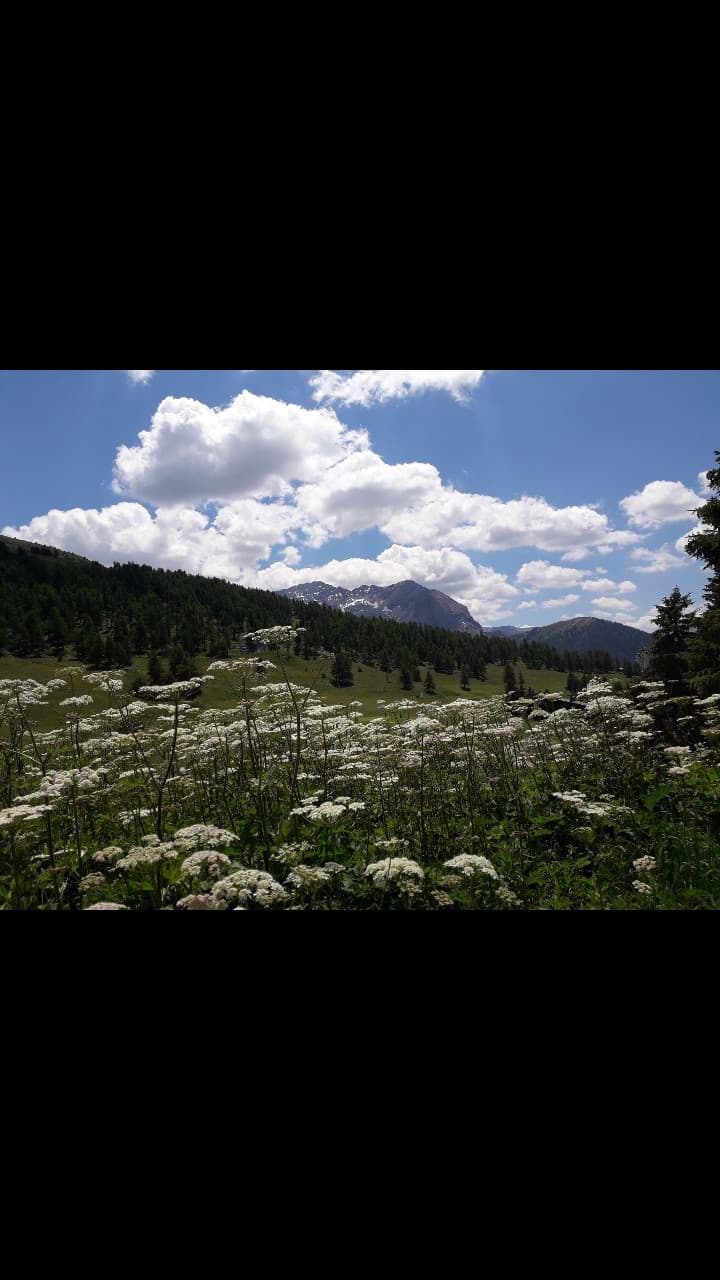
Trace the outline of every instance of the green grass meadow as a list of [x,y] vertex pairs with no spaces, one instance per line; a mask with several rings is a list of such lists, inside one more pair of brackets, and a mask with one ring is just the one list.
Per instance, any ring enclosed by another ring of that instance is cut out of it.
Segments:
[[[352,663],[354,685],[337,689],[331,682],[331,658],[307,662],[298,656],[274,653],[269,656],[278,669],[268,677],[282,680],[285,674],[292,683],[314,689],[325,702],[346,706],[351,701],[361,701],[363,715],[369,717],[377,715],[377,699],[392,701],[402,698],[415,698],[419,704],[444,704],[457,698],[484,699],[504,693],[503,665],[488,664],[486,681],[470,679],[470,690],[462,690],[459,672],[449,675],[432,672],[437,692],[433,695],[425,695],[424,682],[427,668],[420,667],[421,681],[414,684],[412,691],[403,691],[398,670],[386,675],[380,668]],[[0,679],[33,679],[43,683],[53,678],[60,667],[78,669],[78,682],[75,692],[88,692],[87,686],[80,683],[83,665],[68,659],[60,661],[48,657],[24,659],[0,656]],[[212,682],[208,682],[194,705],[203,709],[231,707],[236,702],[235,681],[219,671]],[[519,662],[514,669],[537,692],[565,692],[566,673],[548,669],[531,670]],[[55,704],[34,708],[34,716],[41,731],[51,730],[63,722],[64,713]],[[137,656],[124,675],[125,689],[129,689],[138,673],[147,680],[147,659]],[[94,691],[95,704],[82,711],[81,718],[102,709],[108,700],[102,692]],[[203,676],[213,660],[203,655],[195,659],[198,672]]]

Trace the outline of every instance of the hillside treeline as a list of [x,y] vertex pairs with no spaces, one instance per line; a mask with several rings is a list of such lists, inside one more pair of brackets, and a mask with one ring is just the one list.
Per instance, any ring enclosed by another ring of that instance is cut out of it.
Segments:
[[581,673],[613,671],[618,664],[608,652],[562,653],[545,644],[496,636],[472,636],[429,626],[356,616],[220,580],[128,563],[108,567],[37,544],[30,548],[0,537],[0,650],[22,658],[54,654],[57,658],[74,657],[94,668],[128,666],[134,655],[178,653],[222,657],[247,646],[244,637],[258,629],[291,624],[304,629],[295,640],[296,652],[310,660],[322,650],[345,653],[351,660],[389,670],[426,666],[448,675],[464,667],[473,678],[483,679],[486,663],[522,663],[533,669],[544,667]]

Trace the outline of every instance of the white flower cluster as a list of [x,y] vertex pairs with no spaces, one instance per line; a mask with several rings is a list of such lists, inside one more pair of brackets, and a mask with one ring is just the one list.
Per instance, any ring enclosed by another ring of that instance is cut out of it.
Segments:
[[251,657],[243,659],[224,659],[216,660],[207,667],[207,672],[222,671],[233,673],[240,671],[245,671],[251,673],[277,669],[276,665],[268,660]]
[[125,674],[120,670],[110,670],[112,671],[94,672],[87,672],[83,674],[83,682],[100,687],[110,692],[118,692],[122,691],[124,684],[123,678]]
[[574,790],[567,792],[552,792],[553,796],[571,805],[579,812],[589,816],[608,817],[620,812],[630,812],[628,807],[615,801],[612,797],[605,796],[601,798],[607,803],[588,800],[584,792]]
[[211,894],[190,894],[180,899],[176,904],[177,909],[200,910],[213,910],[217,909],[217,905]]
[[85,893],[97,889],[103,889],[108,883],[104,875],[100,873],[96,872],[84,876],[80,881],[80,890]]
[[209,850],[200,850],[186,858],[181,865],[181,872],[188,877],[196,877],[202,875],[217,879],[224,874],[224,869],[232,864],[229,857],[222,853]]
[[297,632],[290,626],[276,626],[259,630],[253,633],[247,633],[243,638],[247,640],[251,640],[264,647],[271,648],[294,641]]
[[170,842],[160,843],[155,836],[156,843],[132,847],[124,858],[117,861],[116,866],[119,870],[130,871],[155,866],[162,862],[173,861],[179,857],[181,851],[175,848],[174,844]]
[[52,805],[32,805],[21,803],[16,803],[10,808],[0,809],[0,827],[18,825],[23,822],[30,821],[40,817],[44,814],[52,811]]
[[269,873],[248,869],[243,869],[220,881],[212,888],[212,897],[218,906],[226,909],[231,906],[253,904],[263,907],[272,906],[287,899],[287,892]]
[[50,770],[41,778],[39,790],[18,798],[18,802],[37,801],[41,803],[61,799],[74,791],[79,796],[87,795],[104,782],[104,770],[96,770],[84,765],[84,767],[65,771]]
[[298,864],[288,876],[285,883],[292,888],[316,890],[331,880],[330,873],[322,868]]
[[292,843],[286,843],[280,846],[272,855],[272,860],[281,864],[291,866],[300,862],[304,853],[311,849],[311,844],[306,841]]
[[646,883],[639,880],[635,880],[632,882],[632,886],[640,895],[650,895],[653,891],[651,887]]
[[84,694],[73,697],[69,697],[61,701],[58,706],[65,707],[71,707],[78,708],[91,705],[95,702],[91,694]]
[[511,906],[522,906],[522,900],[506,885],[500,883],[496,889],[496,896],[507,903]]
[[45,705],[48,691],[46,686],[33,679],[18,680],[10,679],[1,679],[0,684],[0,696],[7,694],[17,701],[21,705]]
[[103,901],[86,908],[87,911],[98,910],[127,910],[128,908],[123,904],[107,901]]
[[655,858],[649,855],[645,855],[634,860],[632,865],[637,872],[653,872],[656,868],[656,862]]
[[123,851],[121,847],[117,846],[107,846],[93,853],[91,859],[92,862],[101,866],[114,863],[123,856]]
[[214,677],[194,677],[185,681],[179,681],[165,685],[153,686],[143,686],[138,689],[139,694],[147,696],[157,702],[175,702],[184,697],[188,696],[201,687],[206,680]]
[[177,830],[172,841],[185,852],[205,846],[209,849],[220,849],[228,847],[236,842],[236,836],[228,830],[212,825],[194,824]]
[[424,879],[424,871],[416,861],[400,857],[398,858],[389,858],[368,865],[365,871],[365,876],[370,879],[376,887],[385,888],[393,888],[401,892],[412,894],[418,892]]
[[493,879],[499,879],[498,873],[489,860],[483,856],[468,854],[460,854],[444,862],[445,867],[459,871],[465,876],[469,877],[479,874],[484,874]]
[[136,818],[141,819],[149,817],[153,811],[148,808],[141,808],[136,811],[126,810],[119,811],[117,815],[119,821],[125,826],[130,825]]

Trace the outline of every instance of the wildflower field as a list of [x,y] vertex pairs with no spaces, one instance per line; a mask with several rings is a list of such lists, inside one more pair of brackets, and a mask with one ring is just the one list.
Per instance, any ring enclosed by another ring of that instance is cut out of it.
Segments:
[[215,661],[198,678],[126,692],[123,671],[88,672],[79,665],[42,670],[42,678],[0,678],[0,907],[13,910],[601,910],[714,909],[720,902],[718,843],[720,831],[720,696],[671,698],[660,681],[636,681],[628,688],[595,679],[571,701],[560,690],[525,699],[497,693],[442,702],[347,690],[344,700],[331,703],[295,679],[280,651],[294,635],[288,627],[255,634],[267,655]]

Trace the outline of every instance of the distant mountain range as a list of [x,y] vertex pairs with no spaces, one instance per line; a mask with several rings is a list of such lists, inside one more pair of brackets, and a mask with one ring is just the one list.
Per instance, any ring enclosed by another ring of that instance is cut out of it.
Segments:
[[364,585],[352,590],[330,585],[321,581],[313,581],[282,590],[277,594],[311,603],[316,603],[351,614],[401,622],[408,622],[476,635],[483,635],[483,628],[470,614],[467,608],[442,592],[426,588],[410,579],[385,587]]
[[639,650],[650,645],[653,634],[627,625],[593,617],[579,617],[565,621],[561,621],[538,627],[520,628],[509,626],[485,629],[486,635],[501,635],[520,641],[524,639],[545,644],[561,651],[586,652],[593,650],[603,650],[609,652],[614,658],[629,661],[636,660]]
[[364,585],[352,590],[330,585],[321,581],[313,581],[282,590],[277,594],[311,603],[317,603],[347,613],[444,628],[468,633],[504,636],[520,641],[526,639],[547,645],[562,652],[607,651],[617,660],[634,661],[640,649],[649,645],[652,636],[642,630],[623,624],[591,617],[582,617],[538,627],[524,628],[506,626],[482,628],[465,607],[444,593],[426,588],[410,579],[387,587]]

